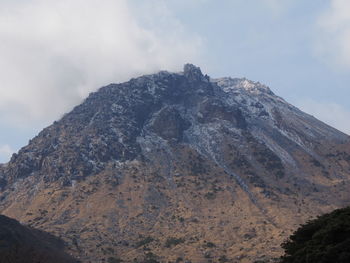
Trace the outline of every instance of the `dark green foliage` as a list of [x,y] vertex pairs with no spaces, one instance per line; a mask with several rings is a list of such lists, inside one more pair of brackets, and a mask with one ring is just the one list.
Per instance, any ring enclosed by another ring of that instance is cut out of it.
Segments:
[[221,257],[217,260],[221,263],[224,263],[229,261],[225,255],[224,255],[220,256]]
[[215,193],[211,192],[209,192],[205,194],[204,197],[209,200],[212,200],[216,198],[216,197]]
[[133,262],[136,263],[161,263],[157,260],[158,258],[158,256],[151,252],[147,252],[149,253],[146,253],[144,258],[140,261],[135,258],[134,258]]
[[234,157],[234,158],[231,163],[232,167],[235,167],[247,169],[251,168],[251,165],[245,157],[237,152]]
[[350,207],[336,210],[331,213],[321,216],[314,220],[308,222],[302,226],[291,236],[289,240],[282,244],[282,246],[285,250],[285,254],[282,258],[282,263],[346,263],[350,262]]
[[179,244],[184,242],[184,239],[182,238],[177,238],[171,237],[167,239],[165,243],[165,247],[169,248],[173,246],[175,246]]
[[282,163],[279,157],[268,148],[265,146],[261,144],[259,150],[253,153],[257,160],[259,162],[268,170],[274,173],[277,178],[282,178],[284,175],[284,168]]
[[207,242],[206,245],[206,247],[211,248],[216,247],[216,245],[215,244],[211,242]]
[[320,167],[324,167],[323,166],[318,160],[314,159],[312,159],[312,161],[310,162],[312,162],[314,166]]
[[253,151],[253,155],[258,162],[263,165],[264,168],[272,173],[278,179],[282,178],[285,174],[285,170],[282,162],[280,158],[271,150],[264,144],[258,141],[249,133],[245,133],[245,134],[247,141],[250,145]]
[[192,175],[195,176],[202,174],[208,173],[207,168],[205,164],[205,160],[200,156],[196,156],[198,157],[194,159],[191,159],[190,164],[190,170]]
[[138,241],[135,245],[138,249],[140,247],[146,245],[154,241],[154,238],[148,236],[148,237],[143,238],[143,239]]
[[157,260],[157,256],[151,252],[148,252],[146,255],[146,256],[143,263],[161,263]]
[[112,257],[109,257],[107,261],[109,263],[122,263],[123,261],[121,259]]

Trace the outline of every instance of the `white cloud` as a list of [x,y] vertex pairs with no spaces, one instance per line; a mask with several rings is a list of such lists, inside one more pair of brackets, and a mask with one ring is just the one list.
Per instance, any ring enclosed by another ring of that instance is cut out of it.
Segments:
[[350,110],[347,109],[340,105],[335,103],[321,102],[317,102],[313,100],[303,100],[299,102],[298,101],[297,105],[300,109],[314,116],[320,120],[337,129],[345,133],[350,135]]
[[149,21],[143,25],[141,20],[137,17],[137,13],[127,0],[30,0],[26,1],[0,1],[0,119],[14,123],[29,123],[35,121],[47,120],[56,118],[76,104],[91,91],[101,86],[114,82],[124,81],[136,75],[153,72],[162,69],[179,70],[185,62],[192,61],[196,62],[201,45],[200,37],[189,35],[163,4],[161,12],[154,1],[150,2],[147,15]]
[[11,156],[14,152],[14,150],[8,145],[1,145],[0,148],[0,163],[4,162],[9,160]]
[[350,67],[350,0],[331,0],[328,8],[319,18],[317,22],[316,47],[317,55],[331,64],[347,68]]

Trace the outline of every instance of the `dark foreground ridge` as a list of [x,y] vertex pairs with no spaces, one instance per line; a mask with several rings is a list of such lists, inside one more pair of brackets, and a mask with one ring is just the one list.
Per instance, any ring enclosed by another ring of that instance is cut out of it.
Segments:
[[0,215],[0,263],[71,263],[78,262],[64,252],[64,245],[63,241],[45,232],[21,225],[19,222],[15,220],[2,215]]

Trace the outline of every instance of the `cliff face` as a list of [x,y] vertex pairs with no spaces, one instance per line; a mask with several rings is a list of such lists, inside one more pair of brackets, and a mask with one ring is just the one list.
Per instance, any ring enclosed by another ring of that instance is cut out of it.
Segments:
[[0,168],[0,211],[24,222],[63,237],[70,245],[70,250],[84,262],[95,262],[122,259],[126,262],[148,260],[168,261],[215,262],[233,261],[250,262],[259,258],[279,256],[281,241],[300,223],[312,216],[349,204],[350,154],[350,138],[290,105],[264,85],[244,79],[230,78],[212,79],[203,75],[198,67],[187,64],[182,73],[161,72],[133,79],[126,83],[109,85],[92,94],[80,105],[61,119],[45,129],[7,163]]

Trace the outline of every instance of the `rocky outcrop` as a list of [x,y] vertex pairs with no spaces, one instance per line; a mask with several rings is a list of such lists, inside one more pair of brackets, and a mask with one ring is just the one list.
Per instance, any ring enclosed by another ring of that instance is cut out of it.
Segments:
[[182,140],[184,131],[189,128],[191,124],[189,121],[182,118],[180,113],[174,108],[166,106],[159,111],[155,116],[151,122],[151,130],[155,133],[162,138],[166,140],[170,140],[172,139],[178,142]]

